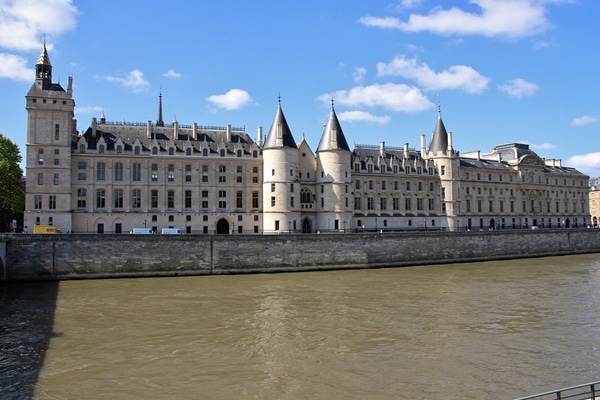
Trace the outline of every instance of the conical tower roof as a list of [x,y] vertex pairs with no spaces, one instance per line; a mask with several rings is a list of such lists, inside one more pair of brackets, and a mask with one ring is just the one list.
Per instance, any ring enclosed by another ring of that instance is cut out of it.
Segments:
[[445,127],[441,117],[441,113],[438,113],[438,119],[437,124],[433,133],[432,139],[429,148],[429,152],[446,154],[448,147],[448,134]]
[[350,151],[349,147],[334,109],[332,100],[332,105],[329,117],[320,140],[317,150],[317,152],[321,151],[336,150],[343,150]]
[[262,149],[273,148],[288,147],[297,148],[297,146],[282,110],[280,100],[278,103],[278,108]]

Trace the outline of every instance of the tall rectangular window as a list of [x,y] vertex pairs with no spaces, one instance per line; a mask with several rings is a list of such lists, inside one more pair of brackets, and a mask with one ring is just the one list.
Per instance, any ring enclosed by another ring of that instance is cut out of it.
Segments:
[[192,191],[190,190],[186,190],[185,193],[185,208],[189,208],[188,209],[192,207]]
[[97,171],[97,181],[104,181],[105,179],[106,166],[105,163],[101,162],[97,164],[96,173]]
[[55,140],[59,140],[60,136],[59,134],[60,130],[60,126],[59,124],[55,124]]
[[56,195],[50,195],[49,198],[49,209],[56,209]]
[[368,197],[367,200],[367,209],[370,210],[374,210],[375,205],[374,202],[374,198],[372,197]]
[[243,192],[241,191],[237,191],[236,194],[236,208],[241,209],[243,208]]
[[220,209],[223,209],[227,208],[227,200],[226,202],[227,192],[224,190],[220,190],[218,193],[219,197],[218,206]]
[[87,192],[85,188],[79,188],[81,189],[77,189],[77,208],[86,208],[86,196]]
[[119,163],[115,163],[114,168],[114,180],[117,181],[123,181],[123,163],[117,162]]
[[56,172],[53,176],[53,184],[56,185],[54,186],[59,185],[59,174],[57,173]]
[[259,193],[257,192],[252,192],[252,208],[256,209],[259,208]]
[[43,173],[38,173],[37,179],[38,185],[43,185],[44,181],[43,177]]
[[42,196],[40,195],[35,195],[34,198],[34,209],[42,209]]
[[152,190],[151,191],[151,208],[158,208],[158,190],[154,189]]
[[114,208],[118,208],[119,209],[123,208],[123,189],[115,189],[114,192],[113,196],[114,198]]
[[167,208],[174,208],[174,192],[173,190],[169,190],[167,193]]
[[134,182],[138,182],[141,181],[141,164],[139,163],[134,163],[132,167],[132,179]]
[[141,190],[139,189],[133,189],[132,192],[132,199],[131,197],[132,203],[132,209],[140,209],[141,207]]
[[97,189],[96,194],[96,208],[105,208],[106,204],[105,203],[106,198],[105,193],[105,189]]

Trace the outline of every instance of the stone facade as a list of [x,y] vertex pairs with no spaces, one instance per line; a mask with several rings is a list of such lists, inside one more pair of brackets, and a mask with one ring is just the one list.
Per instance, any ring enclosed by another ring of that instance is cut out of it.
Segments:
[[572,168],[562,166],[560,160],[545,160],[532,151],[528,145],[515,143],[495,147],[489,155],[475,152],[461,154],[453,148],[451,132],[447,132],[440,113],[428,148],[424,134],[420,139],[420,149],[387,146],[383,142],[376,145],[357,145],[350,150],[333,106],[315,152],[303,138],[297,144],[279,103],[270,129],[264,139],[260,127],[255,141],[243,128],[182,125],[176,120],[167,125],[162,119],[162,94],[159,98],[158,118],[155,122],[135,123],[108,122],[104,114],[81,133],[77,130],[71,77],[66,90],[52,81],[52,68],[45,46],[36,65],[36,80],[25,99],[28,114],[25,231],[31,233],[35,224],[54,225],[66,233],[129,233],[134,228],[148,227],[159,233],[162,228],[178,228],[189,234],[263,234],[427,230],[492,230],[536,227],[545,228],[572,228],[590,225],[588,177]]

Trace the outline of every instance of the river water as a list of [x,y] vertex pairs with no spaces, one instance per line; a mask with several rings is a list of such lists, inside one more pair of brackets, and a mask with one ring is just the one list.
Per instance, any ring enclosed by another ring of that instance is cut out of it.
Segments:
[[228,276],[66,281],[58,283],[23,283],[0,286],[0,399],[440,399],[509,399],[539,392],[600,380],[600,254],[504,261],[382,269]]

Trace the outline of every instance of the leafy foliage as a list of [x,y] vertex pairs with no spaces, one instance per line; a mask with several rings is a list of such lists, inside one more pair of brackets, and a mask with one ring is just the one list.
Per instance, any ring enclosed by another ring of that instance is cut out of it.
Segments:
[[18,146],[9,139],[0,133],[0,219],[3,223],[0,227],[0,231],[6,229],[5,222],[20,215],[24,211],[25,201],[25,194],[21,187],[21,181],[23,172],[19,164],[22,160]]

